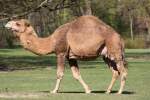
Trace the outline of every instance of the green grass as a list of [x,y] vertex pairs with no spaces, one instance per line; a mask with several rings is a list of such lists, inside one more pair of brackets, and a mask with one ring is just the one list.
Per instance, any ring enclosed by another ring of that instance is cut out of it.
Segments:
[[[40,57],[33,54],[22,49],[0,49],[0,66],[1,70],[6,70],[4,71],[0,71],[0,100],[99,100],[149,100],[150,96],[150,74],[149,76],[150,70],[150,50],[144,50],[130,49],[126,50],[126,56],[129,63],[129,68],[128,72],[129,74],[127,80],[126,86],[122,95],[116,95],[115,93],[119,87],[119,81],[117,81],[113,89],[113,93],[109,95],[104,93],[111,79],[111,72],[101,59],[98,59],[94,61],[80,61],[79,63],[82,76],[86,82],[92,89],[93,93],[91,94],[83,94],[84,90],[80,84],[75,80],[73,78],[69,67],[66,61],[66,65],[65,75],[61,84],[60,93],[58,94],[50,94],[49,91],[52,90],[55,84],[56,74],[56,57],[53,55]],[[1,98],[2,95],[6,97]]]

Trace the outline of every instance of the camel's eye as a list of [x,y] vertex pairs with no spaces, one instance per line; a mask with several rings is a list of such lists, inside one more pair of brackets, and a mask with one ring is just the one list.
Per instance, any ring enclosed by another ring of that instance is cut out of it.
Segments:
[[16,23],[17,26],[21,26],[21,24],[20,23]]

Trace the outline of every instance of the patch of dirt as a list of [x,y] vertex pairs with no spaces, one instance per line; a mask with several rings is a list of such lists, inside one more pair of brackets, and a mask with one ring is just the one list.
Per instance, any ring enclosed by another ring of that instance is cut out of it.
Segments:
[[35,98],[35,99],[40,97],[47,96],[49,94],[41,93],[0,93],[0,98]]

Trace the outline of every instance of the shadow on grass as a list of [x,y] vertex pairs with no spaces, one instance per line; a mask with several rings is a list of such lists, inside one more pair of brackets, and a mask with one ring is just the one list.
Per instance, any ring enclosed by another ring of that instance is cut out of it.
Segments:
[[11,57],[7,56],[1,56],[0,59],[0,71],[6,71],[21,70],[28,70],[40,68],[45,68],[49,66],[55,66],[56,64],[56,60],[55,56],[41,56],[43,57],[39,56],[20,56],[22,57],[18,56],[9,56]]
[[[46,68],[50,66],[51,67],[56,68],[56,57],[55,55],[41,56],[33,56],[35,55],[27,56],[29,55],[25,56],[7,56],[1,55],[0,58],[0,71],[7,71],[22,70],[29,70],[41,68]],[[99,66],[105,63],[103,62],[98,59],[99,60],[91,61],[79,61],[79,65],[81,69],[94,68],[95,68],[97,64]],[[66,61],[66,65],[68,66],[68,61]],[[66,67],[69,68],[71,67]]]
[[[122,94],[129,94],[127,95],[135,94],[135,92],[131,91],[123,91]],[[105,93],[107,91],[92,91],[92,93]],[[115,94],[119,91],[111,91],[112,94]]]
[[12,71],[12,69],[6,65],[1,63],[0,66],[0,71]]
[[[85,92],[81,91],[61,91],[57,93],[63,93],[70,94],[68,93],[73,94],[71,93],[78,94],[82,94],[80,93],[85,94]],[[131,91],[123,91],[122,95],[123,94],[130,95],[135,94],[135,92]],[[105,94],[106,91],[93,91],[90,93],[99,94]],[[46,93],[50,93],[50,91],[40,91],[38,92]],[[119,91],[112,91],[111,94],[115,94]]]

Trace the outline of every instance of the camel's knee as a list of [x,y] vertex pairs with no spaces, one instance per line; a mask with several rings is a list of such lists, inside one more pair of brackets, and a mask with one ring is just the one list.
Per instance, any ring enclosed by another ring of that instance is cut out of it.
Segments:
[[123,70],[122,74],[121,78],[122,76],[121,80],[126,80],[127,78],[127,74],[128,74],[125,70],[124,72]]
[[119,77],[119,73],[120,72],[116,71],[114,72],[113,73],[113,78],[117,79]]
[[73,78],[77,80],[79,80],[81,77],[82,76],[76,73],[73,73]]
[[121,77],[121,81],[122,81],[126,80],[128,72],[127,74],[127,72],[126,68],[122,67],[117,69],[119,70],[119,74]]
[[117,64],[117,69],[121,74],[124,70],[125,72],[125,69],[123,61],[119,61]]
[[64,75],[64,73],[62,72],[57,72],[57,79],[62,79]]

